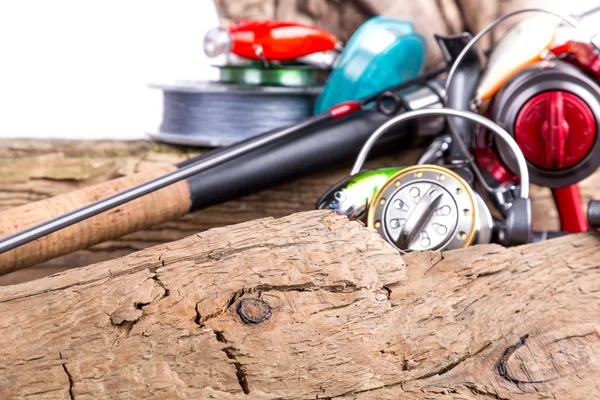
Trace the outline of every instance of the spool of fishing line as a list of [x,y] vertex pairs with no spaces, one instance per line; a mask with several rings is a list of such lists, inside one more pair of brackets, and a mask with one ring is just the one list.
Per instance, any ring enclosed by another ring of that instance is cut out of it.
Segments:
[[169,143],[186,145],[215,147],[226,146],[272,130],[295,124],[311,115],[316,99],[321,91],[320,83],[322,79],[314,69],[304,68],[263,68],[251,66],[229,66],[220,68],[220,78],[218,82],[180,81],[174,84],[150,86],[163,91],[163,119],[158,133],[149,133],[151,139]]

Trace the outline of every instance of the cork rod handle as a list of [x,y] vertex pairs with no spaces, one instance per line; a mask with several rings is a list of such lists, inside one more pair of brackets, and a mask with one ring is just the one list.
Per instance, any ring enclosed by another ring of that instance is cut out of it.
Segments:
[[[191,198],[187,181],[182,181],[110,210],[0,255],[0,275],[26,267],[149,227],[164,221],[178,217],[188,212],[191,206]],[[176,166],[169,166],[116,179],[79,190],[0,212],[0,237],[5,237],[111,195],[124,189],[129,188],[175,170]]]

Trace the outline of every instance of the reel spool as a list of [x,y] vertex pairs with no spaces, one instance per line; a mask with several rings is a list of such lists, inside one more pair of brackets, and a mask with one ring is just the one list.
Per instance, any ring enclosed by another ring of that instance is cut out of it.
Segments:
[[303,62],[309,57],[316,58],[320,55],[315,54],[296,60],[282,62],[280,61],[272,62],[265,65],[259,62],[242,58],[230,53],[221,57],[212,63],[212,67],[216,68],[219,74],[217,82],[239,85],[260,86],[293,87],[320,87],[324,85],[329,75],[331,69],[327,62],[331,63],[335,60],[326,60],[320,65]]
[[506,220],[495,227],[491,214],[487,206],[478,194],[474,192],[462,177],[448,168],[436,165],[419,165],[402,169],[390,178],[375,195],[369,204],[367,221],[369,226],[377,230],[384,239],[401,251],[446,250],[459,248],[491,241],[492,231],[496,228],[498,235],[507,246],[531,242],[531,210],[529,197],[529,177],[525,160],[516,143],[508,133],[490,120],[472,112],[441,108],[412,111],[401,114],[379,127],[364,144],[351,171],[350,176],[359,174],[371,148],[380,137],[398,124],[418,117],[433,116],[447,116],[463,118],[484,126],[504,140],[509,147],[514,149],[521,181],[520,197],[516,199],[508,210]]
[[163,91],[163,120],[158,133],[148,133],[152,139],[163,142],[183,145],[217,147],[230,145],[255,136],[284,127],[293,125],[311,116],[314,103],[321,90],[320,86],[296,87],[243,85],[214,82],[182,82],[177,84],[151,86]]
[[452,249],[466,247],[475,244],[490,242],[493,225],[492,216],[483,199],[455,172],[447,168],[436,165],[418,165],[404,169],[391,178],[387,183],[376,195],[370,205],[368,216],[368,226],[374,228],[389,242],[401,250],[409,251]]

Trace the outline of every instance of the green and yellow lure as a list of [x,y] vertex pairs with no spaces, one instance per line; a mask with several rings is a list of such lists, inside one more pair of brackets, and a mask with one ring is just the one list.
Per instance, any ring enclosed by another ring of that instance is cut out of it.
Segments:
[[349,177],[338,183],[328,190],[317,203],[317,209],[324,209],[335,210],[339,215],[344,215],[353,220],[363,220],[366,216],[369,205],[374,196],[387,181],[394,175],[404,168],[399,167],[368,170],[364,171]]

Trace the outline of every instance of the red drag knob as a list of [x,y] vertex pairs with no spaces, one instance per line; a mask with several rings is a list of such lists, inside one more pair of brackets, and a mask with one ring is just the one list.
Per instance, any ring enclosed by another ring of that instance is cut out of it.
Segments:
[[595,141],[596,133],[596,126],[594,114],[587,104],[580,98],[568,92],[562,91],[550,91],[536,95],[526,102],[519,112],[515,125],[515,138],[527,160],[538,167],[553,170],[561,170],[574,166],[580,162],[588,155]]

